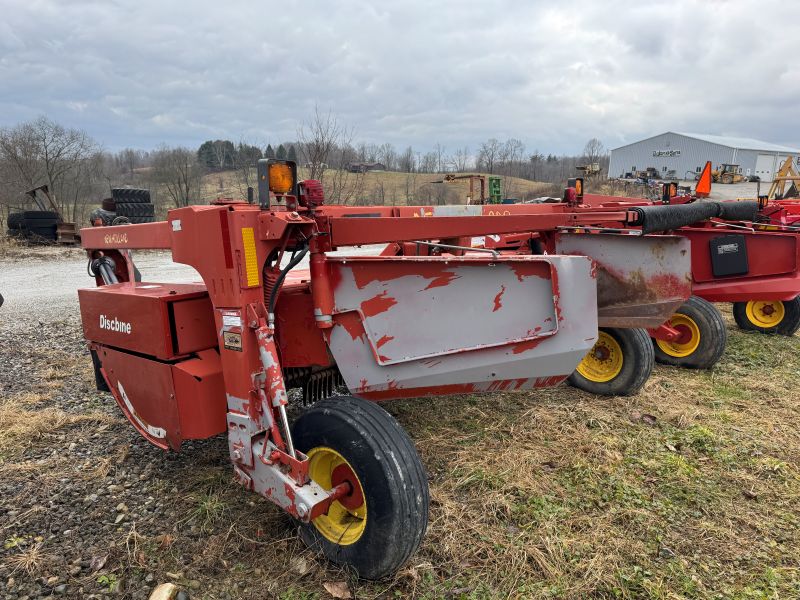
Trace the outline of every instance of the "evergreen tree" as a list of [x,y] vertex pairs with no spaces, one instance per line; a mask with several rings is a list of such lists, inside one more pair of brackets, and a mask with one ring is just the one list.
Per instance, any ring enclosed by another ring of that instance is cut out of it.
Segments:
[[297,156],[296,152],[295,147],[294,145],[290,145],[287,156],[287,159],[296,162],[297,160]]
[[268,144],[264,154],[265,158],[275,158],[275,152],[271,144]]
[[286,149],[283,144],[280,144],[277,149],[275,157],[279,160],[286,160],[287,156],[287,152]]

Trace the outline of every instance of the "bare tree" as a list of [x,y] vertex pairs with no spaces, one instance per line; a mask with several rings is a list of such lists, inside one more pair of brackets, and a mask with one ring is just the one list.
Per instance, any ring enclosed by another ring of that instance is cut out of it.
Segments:
[[444,172],[446,168],[447,164],[445,153],[445,147],[437,142],[434,150],[436,157],[437,164],[436,167],[437,172]]
[[403,172],[410,173],[415,171],[415,157],[413,149],[411,146],[408,146],[398,160],[399,170]]
[[326,114],[321,114],[317,106],[315,108],[313,118],[309,121],[301,124],[297,132],[301,153],[309,170],[309,179],[323,180],[324,172],[330,162],[333,151],[342,138],[350,136],[350,132],[338,122],[337,117],[330,111]]
[[465,146],[465,147],[456,150],[452,160],[453,167],[456,172],[464,172],[468,170],[470,159],[469,148]]
[[605,150],[604,146],[600,140],[596,138],[591,138],[586,144],[583,151],[583,154],[588,163],[594,163],[599,161],[600,157],[605,154]]
[[478,157],[478,169],[485,170],[492,174],[494,173],[495,164],[499,157],[502,145],[496,138],[492,138],[481,144],[481,145]]
[[5,164],[5,172],[13,189],[12,195],[18,207],[24,206],[25,202],[20,194],[26,190],[44,184],[48,186],[57,208],[65,220],[78,221],[99,180],[103,161],[99,146],[82,130],[66,128],[44,117],[39,117],[33,121],[20,124],[13,128],[0,130],[0,162]]
[[153,162],[153,175],[156,182],[162,186],[174,206],[179,208],[200,202],[203,170],[197,159],[196,152],[184,147],[171,147],[163,146],[154,153]]

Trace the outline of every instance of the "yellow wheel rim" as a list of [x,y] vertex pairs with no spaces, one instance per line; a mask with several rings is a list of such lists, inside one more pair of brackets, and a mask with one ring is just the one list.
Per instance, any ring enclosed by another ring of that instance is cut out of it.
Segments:
[[600,383],[611,381],[621,372],[623,365],[622,349],[618,342],[608,333],[600,331],[598,335],[598,339],[592,349],[583,359],[577,368],[578,373],[588,380]]
[[319,446],[306,453],[309,458],[309,477],[324,489],[329,490],[345,480],[351,485],[351,493],[340,500],[334,500],[326,514],[321,515],[311,522],[326,539],[336,544],[344,546],[355,543],[362,535],[366,527],[367,517],[367,508],[360,480],[351,466],[343,456],[331,448]]
[[776,326],[781,323],[785,316],[785,308],[783,302],[779,301],[754,301],[747,302],[746,309],[746,314],[749,321],[753,324],[761,328],[771,328]]
[[695,352],[699,346],[701,339],[700,329],[696,322],[687,315],[676,313],[670,320],[669,325],[673,328],[679,331],[680,335],[678,339],[672,341],[662,340],[656,340],[658,347],[666,354],[673,357],[683,358],[689,356]]

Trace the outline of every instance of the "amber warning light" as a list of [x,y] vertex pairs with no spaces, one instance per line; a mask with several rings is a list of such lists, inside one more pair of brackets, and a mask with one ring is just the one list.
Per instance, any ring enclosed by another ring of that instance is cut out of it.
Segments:
[[294,195],[297,181],[297,173],[296,164],[292,161],[281,161],[273,159],[260,159],[257,164],[259,204],[264,207],[268,207],[270,203],[269,196],[270,192],[277,196]]

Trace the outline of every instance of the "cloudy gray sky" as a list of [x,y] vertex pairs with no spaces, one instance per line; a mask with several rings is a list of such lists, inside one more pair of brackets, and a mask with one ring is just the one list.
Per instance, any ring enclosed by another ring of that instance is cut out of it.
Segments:
[[521,139],[531,151],[579,153],[588,137],[598,137],[609,147],[668,130],[746,136],[796,146],[800,143],[800,74],[795,35],[786,35],[787,3],[773,0],[568,1],[496,0],[483,2],[416,0],[392,2],[373,1],[141,0],[0,0],[0,127],[44,114],[63,124],[85,129],[112,151],[127,146],[148,149],[163,142],[195,146],[209,138],[272,142],[295,138],[296,127],[319,106],[355,127],[358,140],[429,149],[438,141],[448,148],[477,145],[489,137]]

